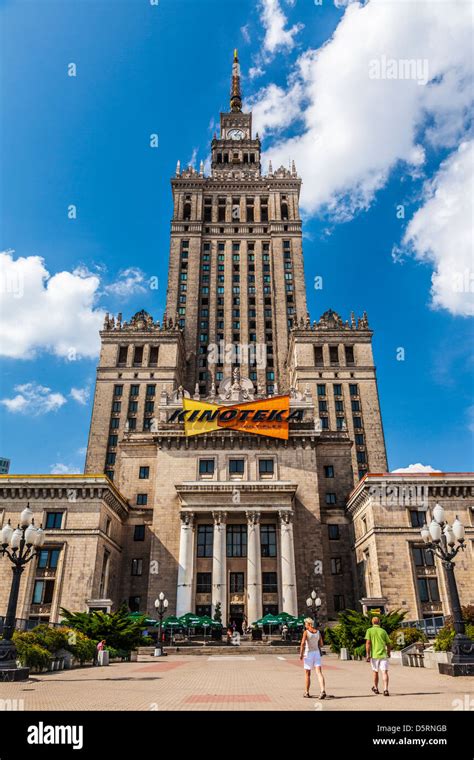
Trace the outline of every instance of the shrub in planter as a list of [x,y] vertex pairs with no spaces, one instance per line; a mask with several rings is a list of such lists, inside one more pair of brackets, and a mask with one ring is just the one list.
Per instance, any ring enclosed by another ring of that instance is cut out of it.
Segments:
[[65,628],[54,628],[44,624],[41,624],[32,629],[31,633],[33,634],[35,643],[42,647],[52,654],[55,654],[59,649],[68,649],[68,639],[69,629]]
[[[351,655],[356,654],[356,650],[361,650],[364,645],[365,648],[365,634],[367,630],[372,624],[371,622],[373,615],[365,615],[361,612],[348,609],[339,613],[339,623],[334,627],[326,629],[324,635],[325,642],[329,644],[333,652],[339,653],[341,648],[347,648]],[[379,615],[380,625],[389,635],[398,628],[406,615],[406,611],[397,610],[386,614]]]
[[17,649],[17,656],[22,666],[41,671],[49,666],[52,658],[50,652],[45,648],[35,642],[34,634],[31,632],[15,632],[13,635],[13,640]]
[[97,643],[89,638],[79,631],[71,629],[67,629],[69,633],[67,646],[65,648],[72,653],[75,659],[79,661],[81,665],[89,661],[93,661],[95,656]]
[[397,629],[390,634],[390,638],[392,649],[396,651],[399,651],[416,642],[427,642],[427,638],[423,631],[414,627],[406,627]]
[[[445,652],[451,650],[455,632],[451,621],[439,631],[434,643],[434,651]],[[474,641],[474,624],[467,623],[465,626],[466,635]]]

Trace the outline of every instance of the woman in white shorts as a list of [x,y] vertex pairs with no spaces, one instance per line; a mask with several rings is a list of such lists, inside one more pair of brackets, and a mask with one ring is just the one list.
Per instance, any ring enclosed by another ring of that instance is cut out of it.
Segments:
[[311,669],[315,667],[321,691],[319,698],[323,700],[326,696],[324,675],[323,677],[321,662],[321,648],[324,644],[321,633],[313,626],[313,620],[307,617],[304,622],[305,626],[300,647],[300,659],[304,661],[305,679],[306,691],[304,697],[310,698],[309,692],[311,679]]

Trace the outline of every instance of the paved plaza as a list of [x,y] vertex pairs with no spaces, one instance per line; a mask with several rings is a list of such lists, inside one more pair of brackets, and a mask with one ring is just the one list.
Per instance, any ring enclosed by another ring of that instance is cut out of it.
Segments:
[[0,684],[0,705],[13,705],[25,710],[137,710],[142,711],[159,710],[266,710],[342,711],[349,710],[418,710],[443,711],[474,709],[474,678],[455,678],[439,675],[435,670],[411,668],[394,665],[391,669],[390,697],[372,695],[370,688],[372,684],[370,666],[364,662],[354,661],[342,662],[333,655],[324,657],[327,697],[323,702],[317,699],[319,692],[315,676],[311,691],[315,698],[303,699],[304,679],[302,665],[296,655],[230,655],[226,656],[172,655],[152,661],[114,664],[104,668],[92,667],[32,676],[29,682],[14,684]]

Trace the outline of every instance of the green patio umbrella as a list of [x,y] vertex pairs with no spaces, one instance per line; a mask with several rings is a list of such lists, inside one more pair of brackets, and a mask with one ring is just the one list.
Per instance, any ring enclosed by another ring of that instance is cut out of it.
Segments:
[[296,618],[290,614],[286,612],[282,612],[277,614],[276,617],[279,621],[280,623],[284,623],[288,624],[291,622],[296,620]]
[[176,616],[169,616],[163,621],[162,626],[165,627],[179,627],[181,624],[179,620]]
[[196,627],[201,625],[201,618],[193,613],[187,613],[180,617],[179,620],[180,624],[187,628],[192,627]]

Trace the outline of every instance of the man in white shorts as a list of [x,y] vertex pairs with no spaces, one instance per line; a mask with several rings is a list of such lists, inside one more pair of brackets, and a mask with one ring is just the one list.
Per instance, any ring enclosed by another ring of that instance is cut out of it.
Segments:
[[315,667],[321,690],[319,698],[323,700],[326,696],[324,675],[323,677],[321,662],[321,648],[324,644],[321,633],[314,627],[312,618],[306,618],[304,622],[305,626],[300,647],[300,660],[304,660],[305,680],[306,689],[304,697],[310,698],[309,692],[311,679],[311,670]]
[[389,696],[388,685],[389,685],[388,664],[388,659],[390,655],[390,640],[386,631],[379,626],[379,617],[372,617],[372,627],[368,629],[365,636],[366,642],[366,648],[367,662],[370,661],[374,677],[374,683],[372,690],[375,694],[379,694],[378,684],[379,682],[379,669],[382,675],[384,690],[384,696]]

